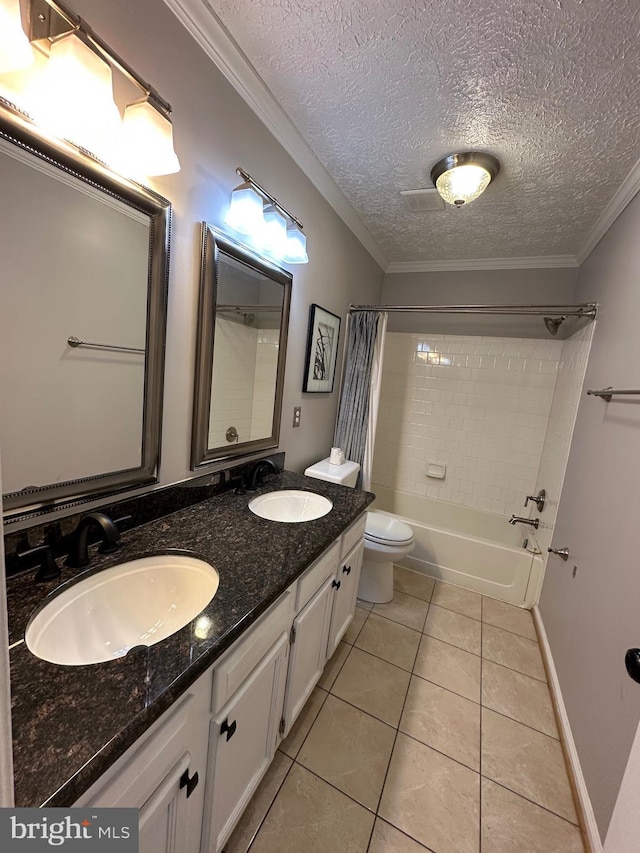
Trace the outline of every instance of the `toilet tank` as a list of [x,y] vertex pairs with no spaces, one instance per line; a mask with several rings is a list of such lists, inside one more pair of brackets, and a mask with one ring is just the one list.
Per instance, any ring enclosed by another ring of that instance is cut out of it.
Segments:
[[354,488],[356,484],[361,466],[355,462],[347,460],[341,465],[336,465],[330,464],[328,457],[308,467],[304,472],[306,476],[335,483]]

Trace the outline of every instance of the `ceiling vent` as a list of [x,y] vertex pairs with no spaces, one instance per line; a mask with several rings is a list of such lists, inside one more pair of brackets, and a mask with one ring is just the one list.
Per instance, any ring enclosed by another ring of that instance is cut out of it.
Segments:
[[399,191],[405,202],[406,208],[411,212],[432,212],[444,210],[444,203],[438,192],[435,188],[420,189]]

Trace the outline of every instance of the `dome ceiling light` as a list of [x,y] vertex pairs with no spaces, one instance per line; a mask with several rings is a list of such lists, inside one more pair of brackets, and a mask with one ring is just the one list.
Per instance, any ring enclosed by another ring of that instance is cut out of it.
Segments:
[[459,208],[479,197],[500,171],[500,165],[497,159],[489,154],[481,152],[466,152],[447,156],[435,164],[431,171],[431,178],[440,195],[444,201]]

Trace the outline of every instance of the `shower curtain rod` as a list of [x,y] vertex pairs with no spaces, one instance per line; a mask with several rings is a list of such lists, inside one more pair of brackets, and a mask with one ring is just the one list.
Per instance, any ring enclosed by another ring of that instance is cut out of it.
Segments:
[[435,313],[484,314],[537,316],[543,316],[551,314],[561,314],[567,316],[577,316],[595,318],[597,314],[598,303],[581,303],[583,304],[547,305],[415,305],[350,305],[348,313],[367,311],[394,313],[406,312]]

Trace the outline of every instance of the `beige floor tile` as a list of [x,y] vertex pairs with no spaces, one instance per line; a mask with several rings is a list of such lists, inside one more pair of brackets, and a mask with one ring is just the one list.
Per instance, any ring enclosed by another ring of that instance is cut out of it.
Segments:
[[428,635],[449,643],[477,655],[481,655],[481,645],[482,623],[477,620],[432,604],[429,610],[425,624],[424,633]]
[[534,728],[554,738],[559,738],[549,689],[546,683],[491,662],[484,660],[482,670],[482,704],[495,711]]
[[374,606],[372,602],[367,602],[363,600],[357,598],[356,602],[357,606],[365,610],[370,611],[372,610]]
[[369,715],[330,695],[325,702],[297,757],[298,762],[363,805],[373,810],[377,809],[396,733],[394,729]]
[[480,769],[480,706],[472,701],[413,675],[405,704],[400,725],[401,731],[477,771]]
[[394,727],[398,726],[410,679],[410,673],[362,650],[354,647],[331,690],[331,693]]
[[482,779],[482,853],[545,853],[584,853],[584,848],[579,828],[566,821],[486,779]]
[[367,853],[424,853],[426,848],[397,829],[379,818],[376,818],[374,829],[369,848]]
[[431,637],[423,636],[414,667],[414,673],[422,678],[426,679],[476,702],[480,703],[481,658],[466,651]]
[[421,633],[372,613],[367,620],[356,641],[355,646],[406,670],[410,671],[413,667],[421,637]]
[[459,613],[466,616],[480,620],[481,618],[481,604],[482,596],[477,593],[449,584],[437,581],[434,590],[432,597],[432,603],[445,608]]
[[506,717],[502,716],[487,708],[482,708],[482,774],[575,824],[577,820],[561,747],[558,741]]
[[366,853],[375,816],[348,797],[300,766],[294,765],[289,773],[272,806],[251,848],[251,853],[324,853],[334,850],[343,853]]
[[352,648],[351,646],[343,642],[341,642],[330,660],[326,664],[322,675],[318,683],[318,686],[328,691],[331,688]]
[[356,606],[353,618],[348,628],[343,637],[343,641],[352,646],[369,615],[369,612],[357,606]]
[[224,847],[225,853],[246,853],[261,823],[275,798],[282,783],[293,762],[289,757],[278,751],[274,759],[249,803],[231,836]]
[[422,599],[430,602],[435,584],[435,580],[422,573],[410,570],[398,565],[394,566],[394,588],[403,593]]
[[410,596],[396,590],[392,601],[386,604],[376,604],[373,609],[373,613],[404,625],[418,631],[422,631],[429,606],[428,602],[426,602],[413,596]]
[[482,607],[482,618],[484,622],[494,626],[514,633],[532,640],[537,640],[535,629],[530,611],[483,596]]
[[522,637],[485,623],[482,630],[482,654],[485,658],[543,681],[547,680],[540,649],[537,641]]
[[326,691],[316,686],[297,718],[288,735],[281,743],[279,749],[291,758],[295,758],[328,695]]
[[379,812],[380,816],[427,847],[439,853],[479,853],[479,775],[449,758],[400,733],[397,739],[385,785]]

